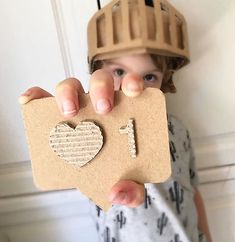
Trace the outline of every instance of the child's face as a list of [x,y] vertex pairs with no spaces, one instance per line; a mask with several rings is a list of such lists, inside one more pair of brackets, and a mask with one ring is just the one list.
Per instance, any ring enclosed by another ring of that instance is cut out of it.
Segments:
[[[127,74],[134,73],[138,75],[142,79],[144,83],[144,87],[152,87],[160,89],[162,82],[163,75],[159,68],[154,64],[152,59],[149,54],[135,54],[137,55],[132,55],[106,60],[103,63],[102,69],[106,70],[111,73],[113,77],[115,90],[119,90],[122,82],[122,80]],[[137,75],[129,75],[133,78],[137,77],[135,76]]]

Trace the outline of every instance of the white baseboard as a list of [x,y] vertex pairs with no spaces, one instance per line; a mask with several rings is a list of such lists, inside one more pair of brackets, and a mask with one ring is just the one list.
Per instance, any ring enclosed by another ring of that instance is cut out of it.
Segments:
[[4,197],[21,195],[25,194],[25,195],[37,192],[39,192],[39,191],[35,186],[33,182],[32,172],[31,168],[31,164],[30,161],[24,161],[20,162],[12,163],[0,165],[0,197]]
[[11,226],[16,226],[20,224],[53,220],[62,219],[62,218],[79,216],[85,218],[89,216],[89,206],[88,199],[76,189],[70,190],[56,191],[44,192],[40,191],[35,187],[32,176],[31,166],[29,161],[22,162],[18,162],[15,164],[10,164],[0,165],[0,227]]
[[26,196],[4,199],[1,200],[0,211],[0,227],[11,226],[18,226],[22,224],[27,224],[53,220],[62,219],[69,217],[80,217],[81,219],[85,219],[90,216],[90,209],[88,199],[84,199],[82,195],[78,191],[74,190],[72,191],[68,191],[38,194],[34,195]]
[[[42,221],[40,222],[22,223],[16,226],[12,226],[0,227],[0,242],[98,242],[97,233],[93,221],[89,217],[77,216],[70,217],[58,218],[55,220]],[[34,216],[33,212],[30,216]]]

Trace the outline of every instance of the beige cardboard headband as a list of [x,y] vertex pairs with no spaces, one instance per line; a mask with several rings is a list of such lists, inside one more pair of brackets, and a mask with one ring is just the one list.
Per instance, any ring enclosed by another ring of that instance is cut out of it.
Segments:
[[189,53],[187,29],[186,22],[182,14],[181,14],[170,4],[165,0],[153,0],[153,7],[147,6],[144,0],[113,0],[108,4],[97,12],[91,19],[88,25],[88,56],[90,68],[92,72],[92,66],[95,60],[101,60],[115,58],[123,54],[130,54],[147,53],[174,57],[178,57],[179,67],[186,65],[189,61]]

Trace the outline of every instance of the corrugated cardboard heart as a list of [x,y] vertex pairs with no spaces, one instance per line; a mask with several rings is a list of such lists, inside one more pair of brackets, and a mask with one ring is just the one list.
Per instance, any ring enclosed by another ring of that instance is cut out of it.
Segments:
[[[38,187],[45,190],[52,190],[77,188],[83,193],[90,198],[99,206],[106,211],[111,205],[107,198],[108,193],[114,184],[120,180],[125,179],[130,179],[140,183],[156,183],[163,182],[170,177],[171,171],[168,132],[165,99],[164,95],[160,90],[153,88],[147,88],[139,97],[133,98],[127,97],[121,92],[115,92],[115,106],[109,114],[105,115],[95,114],[88,94],[84,94],[80,98],[81,109],[76,117],[69,119],[64,118],[59,112],[54,98],[46,98],[32,101],[22,106],[22,111],[26,130],[32,165],[34,180]],[[82,121],[93,121],[101,127],[104,138],[104,143],[102,148],[96,156],[84,166],[80,167],[74,164],[69,164],[58,156],[50,146],[49,141],[50,132],[61,122],[68,122],[75,127]],[[135,128],[137,148],[138,153],[136,158],[132,158],[129,152],[127,135],[120,134],[119,129],[127,124],[132,117],[135,121]]]
[[49,138],[49,143],[54,152],[62,159],[67,162],[71,164],[75,164],[81,167],[88,163],[90,161],[96,156],[102,147],[103,143],[103,136],[99,126],[98,126],[92,122],[86,121],[82,121],[74,128],[70,127],[70,125],[66,123],[60,123],[56,125],[56,127],[51,130]]

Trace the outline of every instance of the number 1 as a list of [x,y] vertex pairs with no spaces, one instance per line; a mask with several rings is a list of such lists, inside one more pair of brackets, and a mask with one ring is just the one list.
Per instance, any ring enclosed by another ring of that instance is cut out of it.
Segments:
[[135,132],[134,127],[134,119],[129,119],[127,125],[120,128],[119,130],[120,134],[128,134],[128,145],[130,154],[132,158],[136,158],[137,155],[136,148]]

